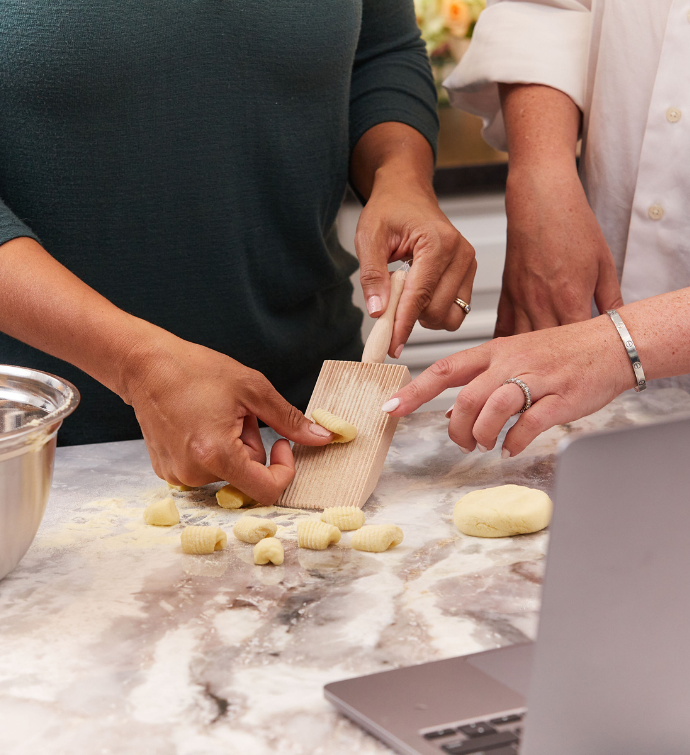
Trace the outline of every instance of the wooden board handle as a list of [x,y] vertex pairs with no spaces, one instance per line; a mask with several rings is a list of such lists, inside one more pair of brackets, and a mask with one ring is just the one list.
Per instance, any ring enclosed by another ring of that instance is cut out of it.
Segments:
[[390,297],[387,309],[377,320],[366,342],[362,358],[362,363],[383,363],[390,347],[395,316],[400,298],[403,290],[409,268],[407,265],[391,274],[391,288]]

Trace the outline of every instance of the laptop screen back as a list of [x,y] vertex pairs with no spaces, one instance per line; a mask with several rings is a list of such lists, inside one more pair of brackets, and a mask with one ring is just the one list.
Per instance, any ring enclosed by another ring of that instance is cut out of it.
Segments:
[[690,751],[690,501],[690,419],[665,424],[613,432],[576,439],[562,453],[558,468],[554,515],[527,721],[521,755],[647,755],[654,753],[685,755]]

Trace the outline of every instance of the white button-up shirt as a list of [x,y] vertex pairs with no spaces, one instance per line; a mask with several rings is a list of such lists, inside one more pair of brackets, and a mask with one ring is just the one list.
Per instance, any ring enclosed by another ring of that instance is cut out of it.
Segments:
[[536,83],[552,86],[568,94],[583,111],[583,148],[579,171],[590,203],[612,251],[620,277],[624,300],[628,302],[690,286],[690,0],[488,0],[489,6],[480,18],[467,54],[446,82],[453,104],[485,118],[484,137],[495,146],[506,149],[497,83]]

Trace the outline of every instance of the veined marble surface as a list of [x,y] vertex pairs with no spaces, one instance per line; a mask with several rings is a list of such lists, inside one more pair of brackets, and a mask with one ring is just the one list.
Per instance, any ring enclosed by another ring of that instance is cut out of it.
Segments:
[[240,513],[219,509],[212,494],[217,486],[175,495],[183,522],[221,525],[230,535],[227,550],[208,556],[184,555],[179,546],[181,526],[154,529],[143,524],[142,509],[152,500],[169,494],[151,470],[144,443],[139,441],[59,449],[52,496],[37,538],[19,567],[0,584],[0,750],[3,754],[242,755],[375,755],[391,751],[337,714],[323,698],[322,685],[338,679],[497,647],[535,636],[547,533],[492,541],[461,536],[452,523],[453,502],[472,489],[510,483],[552,489],[556,444],[570,433],[640,423],[690,410],[690,396],[675,388],[625,395],[594,416],[544,434],[520,457],[502,461],[498,451],[464,457],[446,436],[447,421],[438,413],[420,414],[401,421],[379,485],[364,509],[369,523],[393,522],[404,528],[404,544],[384,554],[365,554],[348,548],[350,534],[325,552],[297,550],[294,525],[306,512],[265,507],[249,512],[275,519],[287,554],[283,567],[253,565],[252,546],[237,541],[230,532]]

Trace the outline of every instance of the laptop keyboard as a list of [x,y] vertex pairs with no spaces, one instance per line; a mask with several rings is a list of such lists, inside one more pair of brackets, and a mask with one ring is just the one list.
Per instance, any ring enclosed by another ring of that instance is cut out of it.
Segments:
[[425,739],[434,741],[442,751],[448,755],[503,755],[517,755],[524,712],[507,714],[484,721],[475,721],[461,725],[443,726],[421,734]]

